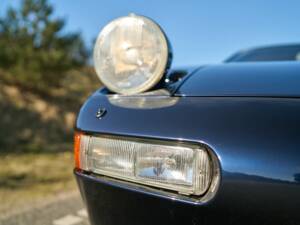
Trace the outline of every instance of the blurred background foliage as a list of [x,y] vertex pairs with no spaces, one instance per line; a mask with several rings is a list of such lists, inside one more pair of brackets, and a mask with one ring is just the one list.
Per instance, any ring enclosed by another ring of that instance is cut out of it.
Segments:
[[22,203],[30,204],[29,200],[36,201],[37,198],[43,199],[47,196],[54,196],[58,193],[67,191],[76,188],[72,173],[73,164],[72,147],[74,122],[81,105],[87,97],[101,85],[94,73],[94,69],[89,65],[90,51],[83,41],[80,33],[64,31],[65,20],[53,17],[53,7],[45,0],[23,0],[19,8],[9,8],[0,19],[0,162],[2,166],[0,172],[0,198],[3,203],[0,208],[0,214]]
[[8,9],[6,15],[0,19],[0,65],[3,70],[3,80],[9,83],[47,93],[47,90],[51,87],[59,87],[62,81],[66,76],[66,72],[72,69],[79,68],[87,64],[88,52],[83,42],[79,33],[64,33],[63,30],[65,24],[64,20],[60,19],[52,18],[53,8],[48,4],[46,0],[24,0],[20,9]]
[[82,39],[80,33],[64,31],[65,20],[53,17],[53,7],[45,0],[23,0],[20,8],[9,8],[4,16],[0,18],[0,146],[0,152],[32,151],[36,152],[43,151],[60,151],[68,149],[67,145],[72,143],[72,129],[74,125],[75,116],[85,98],[101,85],[88,64],[90,53]]

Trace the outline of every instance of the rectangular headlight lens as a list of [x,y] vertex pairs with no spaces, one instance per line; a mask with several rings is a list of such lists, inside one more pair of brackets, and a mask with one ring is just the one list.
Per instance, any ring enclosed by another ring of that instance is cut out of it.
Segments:
[[207,190],[210,183],[212,174],[211,161],[209,156],[207,150],[195,145],[188,145],[184,144],[174,145],[169,142],[159,141],[158,142],[139,139],[131,139],[104,137],[97,137],[85,135],[81,135],[80,141],[85,143],[80,143],[80,157],[78,165],[81,169],[95,173],[146,185],[172,190],[184,194],[203,195]]

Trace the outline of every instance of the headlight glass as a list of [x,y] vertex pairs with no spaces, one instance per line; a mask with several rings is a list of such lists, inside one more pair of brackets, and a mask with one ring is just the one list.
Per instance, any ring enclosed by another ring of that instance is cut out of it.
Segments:
[[172,190],[187,195],[202,195],[208,190],[212,177],[212,162],[207,150],[196,145],[191,145],[183,144],[173,145],[168,142],[157,142],[139,139],[129,139],[105,137],[98,137],[83,135],[80,140],[87,143],[79,145],[84,149],[80,149],[80,163],[77,163],[81,169],[95,173],[146,185]]
[[94,62],[96,71],[101,81],[112,91],[123,94],[134,94],[143,92],[154,86],[162,77],[168,64],[168,57],[169,51],[167,39],[158,25],[148,18],[131,14],[133,15],[116,19],[103,28],[97,39],[94,51]]
[[144,180],[148,182],[159,183],[163,183],[178,184],[190,186],[193,184],[193,178],[194,168],[193,170],[194,153],[193,149],[182,147],[174,147],[158,145],[153,145],[149,146],[145,146],[146,150],[137,152],[136,169],[136,174],[138,178]]
[[87,156],[87,163],[88,167],[92,171],[96,173],[117,177],[121,176],[122,177],[128,177],[134,176],[134,165],[135,149],[127,143],[117,141],[113,139],[91,138],[90,144]]

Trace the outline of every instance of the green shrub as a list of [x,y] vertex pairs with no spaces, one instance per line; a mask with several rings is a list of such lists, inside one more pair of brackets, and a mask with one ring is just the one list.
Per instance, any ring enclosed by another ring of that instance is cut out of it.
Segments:
[[2,71],[0,79],[13,84],[45,92],[52,87],[59,87],[68,70],[80,67],[85,65],[88,57],[88,53],[79,33],[64,33],[63,30],[65,24],[64,20],[53,18],[53,9],[46,0],[23,0],[19,9],[9,8],[3,18],[0,18],[0,67]]

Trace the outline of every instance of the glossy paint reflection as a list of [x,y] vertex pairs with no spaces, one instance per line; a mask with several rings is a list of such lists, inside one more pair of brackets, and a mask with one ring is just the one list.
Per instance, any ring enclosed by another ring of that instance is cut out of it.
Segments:
[[171,97],[169,92],[166,90],[162,89],[156,91],[144,93],[139,95],[133,95],[129,96],[123,95],[107,95],[107,98],[109,102],[113,105],[124,108],[135,109],[151,109],[164,108],[168,107],[173,106],[178,102],[179,98],[180,97]]

